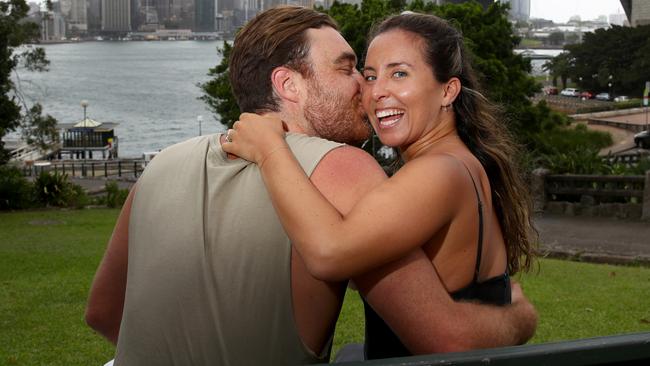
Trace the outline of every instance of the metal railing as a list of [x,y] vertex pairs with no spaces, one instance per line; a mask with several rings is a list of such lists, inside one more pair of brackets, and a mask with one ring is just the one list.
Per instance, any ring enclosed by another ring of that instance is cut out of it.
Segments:
[[49,165],[33,166],[25,166],[22,173],[27,176],[37,175],[43,172],[49,172],[66,174],[72,177],[80,177],[129,178],[138,178],[142,173],[146,165],[145,161],[141,159],[136,159],[132,160],[93,161],[88,160],[82,161],[52,161]]
[[589,175],[547,175],[545,178],[545,188],[548,201],[572,201],[576,202],[580,201],[582,196],[593,196],[596,202],[629,202],[631,198],[635,198],[639,200],[643,200],[645,176],[611,176]]

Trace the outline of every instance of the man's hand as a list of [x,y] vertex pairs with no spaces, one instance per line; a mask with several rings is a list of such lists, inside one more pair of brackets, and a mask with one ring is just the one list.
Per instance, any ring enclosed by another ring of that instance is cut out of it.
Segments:
[[354,279],[360,291],[374,309],[392,329],[406,347],[414,354],[424,354],[465,351],[475,349],[509,346],[524,343],[532,337],[536,328],[537,316],[535,309],[522,293],[520,284],[513,284],[512,304],[505,306],[486,305],[473,302],[454,302],[441,282],[431,262],[421,250],[417,250],[404,258],[376,269]]
[[533,305],[528,300],[523,293],[521,285],[517,281],[511,280],[512,297],[511,295],[512,303],[511,308],[514,313],[513,318],[519,319],[519,325],[517,328],[517,332],[519,335],[519,340],[516,344],[524,344],[532,338],[536,330],[538,319],[538,315]]

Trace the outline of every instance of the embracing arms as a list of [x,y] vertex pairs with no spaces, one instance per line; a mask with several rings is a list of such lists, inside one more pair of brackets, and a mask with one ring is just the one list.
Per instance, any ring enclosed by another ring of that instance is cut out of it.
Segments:
[[[536,325],[536,313],[533,307],[523,296],[518,286],[513,287],[513,305],[501,307],[471,303],[457,303],[452,300],[428,257],[418,248],[402,258],[353,278],[359,290],[377,312],[393,329],[410,351],[417,354],[455,351],[520,344],[528,340],[534,332]],[[382,183],[386,178],[382,170],[371,156],[356,148],[342,147],[327,154],[319,164],[310,179],[322,195],[342,213],[347,214],[366,193]]]
[[251,114],[243,114],[234,131],[230,131],[233,142],[223,144],[224,150],[260,164],[262,175],[283,226],[313,275],[324,280],[341,280],[363,272],[401,256],[422,245],[453,217],[455,208],[458,204],[454,192],[456,188],[451,179],[431,179],[431,171],[440,177],[445,177],[446,172],[457,168],[458,164],[445,159],[430,159],[423,163],[416,160],[410,162],[394,176],[363,196],[344,217],[330,204],[310,182],[285,144],[281,123]]
[[528,341],[535,333],[537,322],[537,314],[534,308],[523,295],[520,286],[514,283],[512,289],[512,304],[505,306],[486,305],[469,302],[454,302],[448,294],[430,261],[421,250],[417,249],[405,257],[376,269],[354,279],[357,286],[368,302],[391,328],[409,350],[414,354],[422,354],[463,351],[474,349],[489,348],[522,344]]

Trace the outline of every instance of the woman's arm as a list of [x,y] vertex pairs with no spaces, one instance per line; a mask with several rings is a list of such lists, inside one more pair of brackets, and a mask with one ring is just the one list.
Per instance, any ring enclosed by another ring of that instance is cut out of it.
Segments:
[[395,175],[363,197],[344,218],[320,193],[310,182],[284,141],[282,127],[279,120],[267,119],[256,115],[244,114],[230,133],[233,142],[223,144],[224,150],[259,164],[262,175],[276,210],[286,231],[314,276],[327,280],[336,280],[350,277],[402,256],[426,242],[452,218],[458,205],[456,200],[458,188],[449,177],[459,168],[459,164],[448,157],[432,159],[417,159],[410,162]]

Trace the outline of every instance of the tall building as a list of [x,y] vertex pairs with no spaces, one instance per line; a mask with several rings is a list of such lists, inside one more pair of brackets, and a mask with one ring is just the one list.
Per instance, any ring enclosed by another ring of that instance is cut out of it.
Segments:
[[613,25],[624,26],[628,20],[626,15],[624,13],[622,14],[610,14],[609,17],[609,23]]
[[195,8],[196,12],[195,17],[195,31],[204,32],[212,32],[216,30],[216,8],[217,4],[215,0],[196,0]]
[[101,30],[102,19],[101,4],[101,0],[89,0],[88,3],[87,15],[88,29],[91,32],[95,32]]
[[87,21],[87,4],[86,0],[60,0],[61,12],[65,19],[68,24],[68,29],[75,31],[84,31],[84,32],[88,30]]
[[102,30],[109,32],[127,32],[131,31],[131,0],[102,0]]
[[646,25],[650,24],[650,1],[644,0],[620,0],[628,19],[630,25],[633,27],[641,25]]
[[509,18],[512,20],[516,20],[527,21],[530,17],[530,0],[500,0],[501,3],[509,3],[510,5]]
[[65,21],[63,16],[60,12],[56,11],[45,11],[41,13],[41,40],[46,41],[60,41],[66,37],[66,26]]

